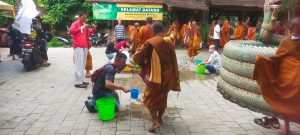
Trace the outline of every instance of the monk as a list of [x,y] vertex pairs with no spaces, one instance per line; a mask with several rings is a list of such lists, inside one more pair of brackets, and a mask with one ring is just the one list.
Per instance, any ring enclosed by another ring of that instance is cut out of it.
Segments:
[[177,21],[174,21],[170,27],[168,33],[167,31],[167,36],[170,36],[172,34],[176,35],[176,37],[173,43],[174,47],[176,45],[176,41],[179,40],[179,36],[178,31],[179,25]]
[[244,38],[247,40],[254,40],[256,35],[256,28],[253,22],[252,21],[248,21],[247,23],[248,33],[247,31],[247,36]]
[[194,62],[194,57],[198,55],[198,52],[197,52],[200,48],[200,44],[202,41],[201,35],[200,32],[200,26],[197,25],[196,21],[193,21],[192,24],[192,26],[189,32],[189,38],[187,51],[191,62]]
[[226,19],[225,19],[222,26],[221,31],[221,36],[220,43],[221,47],[225,47],[224,46],[229,40],[229,36],[230,28],[229,21]]
[[285,39],[281,41],[281,42],[275,56],[271,57],[257,56],[253,77],[254,81],[255,79],[259,85],[261,94],[268,104],[279,114],[284,118],[284,125],[280,132],[283,134],[289,134],[289,122],[292,121],[300,123],[300,74],[300,17],[295,17],[297,18],[292,19],[290,25],[290,31],[291,35]]
[[214,38],[213,40],[214,29],[217,23],[216,20],[213,20],[209,30],[208,40],[207,44],[208,46],[213,45],[214,45]]
[[89,78],[93,75],[89,72],[92,70],[92,64],[93,66],[92,61],[92,57],[90,51],[91,46],[92,48],[92,44],[90,40],[89,42],[88,51],[86,64],[85,69],[86,69],[86,73],[85,77],[88,78]]
[[136,22],[134,25],[134,28],[131,30],[130,37],[132,45],[132,54],[134,54],[139,45],[139,23]]
[[147,24],[146,25],[141,27],[139,33],[139,46],[137,47],[138,49],[140,45],[141,46],[144,42],[145,44],[145,41],[149,39],[153,36],[151,28],[153,21],[152,17],[147,17],[146,22]]
[[182,45],[180,46],[185,47],[187,47],[188,41],[189,40],[188,33],[189,32],[191,23],[190,22],[187,24],[183,24],[183,26],[181,28],[179,33],[182,38],[181,37],[182,41]]
[[170,90],[176,91],[180,91],[179,74],[176,56],[174,46],[170,43],[164,39],[165,31],[164,25],[160,22],[155,22],[152,27],[152,29],[154,36],[146,41],[136,52],[133,56],[133,61],[141,66],[141,71],[140,75],[145,83],[146,85],[144,96],[144,100],[143,102],[149,111],[151,115],[152,121],[152,126],[149,130],[149,132],[156,132],[156,129],[158,129],[162,123],[162,117],[164,113],[167,106],[167,100],[168,94]]
[[132,32],[135,28],[136,27],[132,25],[128,25],[128,30],[130,35]]
[[235,21],[235,26],[233,38],[235,40],[243,40],[244,38],[244,27],[238,20],[236,23]]

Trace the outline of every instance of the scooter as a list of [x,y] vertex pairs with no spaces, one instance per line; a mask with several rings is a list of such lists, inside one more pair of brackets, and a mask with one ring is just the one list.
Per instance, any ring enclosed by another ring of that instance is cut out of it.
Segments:
[[91,34],[93,35],[89,36],[89,39],[92,43],[94,45],[97,47],[98,46],[103,46],[103,43],[104,45],[107,41],[108,33],[104,34],[106,33],[94,33],[96,34]]
[[34,69],[39,67],[42,63],[43,62],[42,57],[42,52],[40,50],[39,46],[34,44],[34,41],[26,40],[27,41],[23,41],[22,50],[22,57],[23,57],[22,61],[24,68],[28,71],[30,71]]

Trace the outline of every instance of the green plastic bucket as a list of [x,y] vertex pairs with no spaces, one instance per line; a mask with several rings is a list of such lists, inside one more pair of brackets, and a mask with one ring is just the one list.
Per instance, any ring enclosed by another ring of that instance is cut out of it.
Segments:
[[205,74],[205,64],[198,64],[197,66],[196,64],[196,69],[195,70],[196,74]]
[[115,106],[116,100],[117,99],[108,97],[106,98],[101,98],[97,100],[96,101],[96,108],[98,111],[99,120],[107,121],[110,120],[114,119],[115,115]]

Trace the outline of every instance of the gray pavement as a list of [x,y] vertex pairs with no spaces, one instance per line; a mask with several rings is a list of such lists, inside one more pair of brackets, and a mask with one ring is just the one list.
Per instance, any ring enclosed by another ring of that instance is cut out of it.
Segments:
[[[42,68],[29,72],[24,71],[23,67],[19,59],[12,62],[11,58],[7,58],[8,49],[0,48],[2,62],[0,65],[0,134],[6,135],[13,134],[39,134],[43,135],[52,134],[67,134],[78,135],[87,134],[104,135],[115,134],[119,135],[136,134],[151,134],[146,131],[151,125],[150,116],[147,110],[141,103],[141,97],[136,101],[130,99],[130,95],[120,92],[121,102],[121,109],[119,113],[113,121],[103,122],[98,120],[98,115],[89,113],[85,107],[84,102],[91,93],[92,85],[85,89],[78,89],[74,87],[74,69],[72,60],[73,48],[53,48],[49,49],[49,58],[52,65],[46,68]],[[168,135],[235,135],[239,134],[252,135],[262,135],[260,134],[272,135],[277,134],[279,130],[271,129],[266,129],[256,125],[252,122],[255,117],[261,117],[263,115],[250,111],[228,101],[223,99],[216,89],[218,77],[210,75],[196,75],[194,72],[194,66],[188,61],[185,50],[177,50],[177,54],[180,71],[182,91],[181,93],[170,92],[168,100],[168,107],[164,119],[164,123],[157,134]],[[134,73],[122,73],[117,75],[116,82],[128,87],[138,87],[143,89],[144,85],[139,77]],[[107,62],[104,52],[105,48],[92,48],[91,51],[93,58],[93,65],[95,69]],[[296,134],[300,134],[300,125],[296,124],[292,124],[291,128]],[[209,57],[207,51],[202,51],[197,58],[202,59]]]

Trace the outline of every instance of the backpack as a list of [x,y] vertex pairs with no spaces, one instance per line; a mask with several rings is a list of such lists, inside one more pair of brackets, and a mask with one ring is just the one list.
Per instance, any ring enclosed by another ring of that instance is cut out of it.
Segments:
[[114,66],[112,65],[114,64],[107,64],[94,71],[91,77],[91,80],[93,84],[95,83],[98,78],[100,74],[103,70],[105,66],[110,65]]

